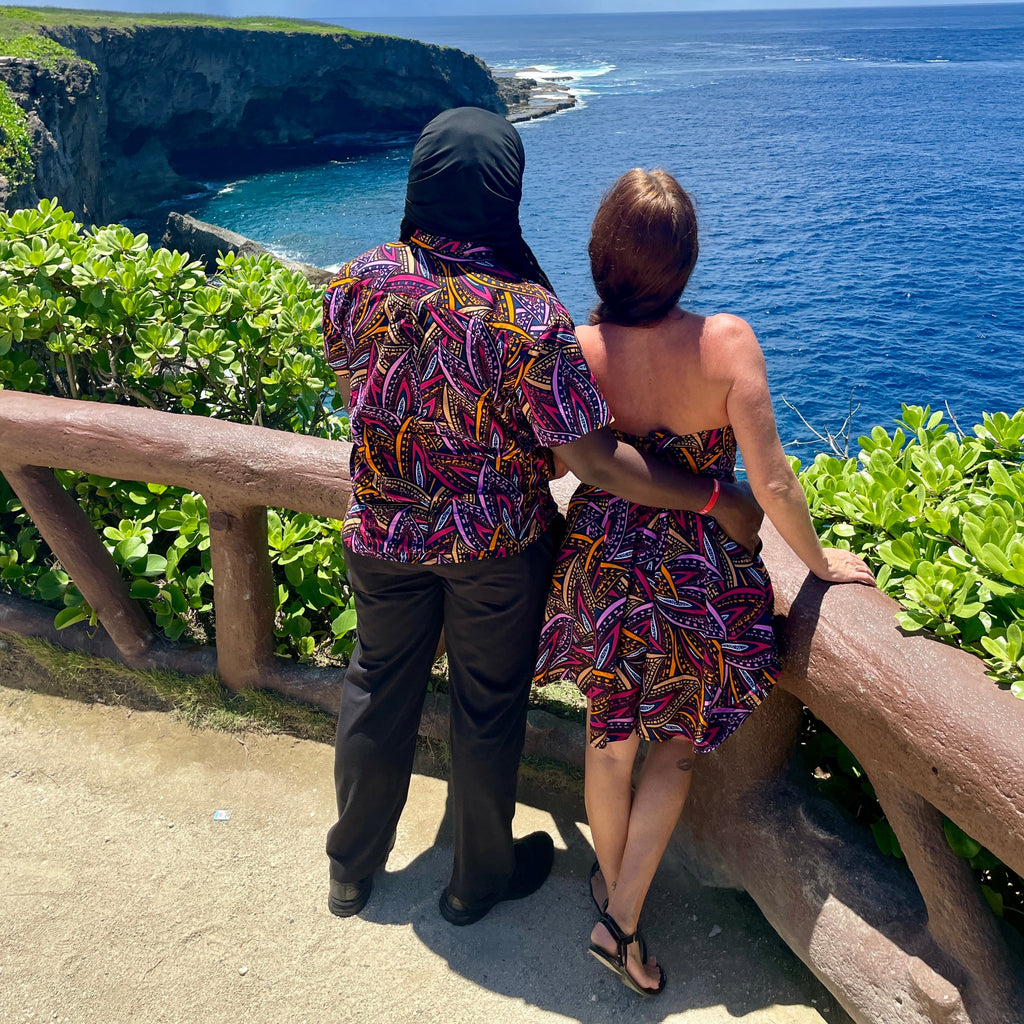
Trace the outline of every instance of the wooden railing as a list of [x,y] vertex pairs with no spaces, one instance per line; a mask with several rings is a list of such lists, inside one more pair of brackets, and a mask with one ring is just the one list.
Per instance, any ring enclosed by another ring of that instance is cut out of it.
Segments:
[[[701,760],[676,844],[707,879],[746,888],[775,927],[860,1023],[1020,1024],[1024,1019],[1024,961],[1006,940],[966,865],[951,852],[943,834],[941,815],[946,815],[1020,874],[1024,874],[1024,703],[997,689],[976,659],[925,638],[903,636],[895,625],[893,602],[867,587],[828,587],[811,577],[767,524],[765,558],[775,582],[786,668],[776,692],[727,745]],[[330,710],[337,710],[338,673],[300,667],[273,654],[274,607],[265,509],[275,507],[341,518],[348,498],[348,444],[199,418],[0,391],[0,470],[99,618],[115,654],[129,666],[216,670],[229,688],[268,687]],[[217,638],[215,652],[160,642],[86,517],[54,477],[50,467],[187,488],[205,496],[209,513]],[[794,755],[803,703],[831,727],[865,767],[911,868],[881,856],[868,836],[811,793],[795,768]],[[583,757],[583,729],[532,714],[528,743],[578,764]],[[52,612],[9,598],[0,601],[0,630],[51,633]],[[562,481],[555,490],[564,505],[571,481]]]
[[[279,507],[334,518],[343,517],[349,494],[348,444],[203,418],[11,392],[0,392],[0,469],[58,559],[96,613],[122,661],[134,668],[163,667],[191,671],[215,668],[223,682],[232,689],[264,687],[337,711],[337,673],[302,667],[273,653],[274,594],[267,538],[267,507]],[[111,478],[179,486],[202,494],[207,503],[217,632],[215,653],[162,643],[129,591],[111,557],[71,495],[66,492],[48,467],[70,469]],[[19,602],[8,602],[7,620],[29,616]]]

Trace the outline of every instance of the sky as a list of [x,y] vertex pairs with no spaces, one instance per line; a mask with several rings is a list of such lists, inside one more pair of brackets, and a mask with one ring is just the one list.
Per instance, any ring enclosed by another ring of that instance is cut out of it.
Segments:
[[[653,11],[763,10],[767,9],[920,6],[941,5],[945,0],[718,0],[639,0],[629,3],[619,0],[403,0],[389,10],[375,4],[370,11],[364,0],[56,0],[45,3],[22,0],[5,6],[56,6],[81,9],[126,11],[149,13],[172,11],[235,16],[251,15],[338,19],[367,17],[386,18],[393,9],[396,16],[407,18],[441,15],[510,14],[602,13]],[[991,0],[957,0],[961,3],[974,4]]]

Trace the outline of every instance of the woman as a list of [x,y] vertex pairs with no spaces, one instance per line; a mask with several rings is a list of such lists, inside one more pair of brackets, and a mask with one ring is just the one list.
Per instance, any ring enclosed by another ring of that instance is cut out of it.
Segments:
[[[443,111],[424,128],[413,150],[400,240],[378,246],[343,265],[324,298],[324,345],[352,423],[352,493],[342,533],[357,612],[357,641],[342,687],[335,760],[338,819],[326,838],[330,870],[329,909],[340,918],[360,913],[371,896],[374,872],[387,860],[408,790],[419,720],[439,636],[444,629],[449,662],[454,860],[450,882],[440,895],[439,912],[454,925],[470,925],[502,901],[526,897],[542,884],[553,863],[552,837],[539,832],[513,843],[511,828],[530,683],[554,551],[551,528],[557,512],[548,488],[551,447],[578,476],[639,501],[696,509],[708,501],[708,483],[619,443],[607,428],[609,412],[580,353],[572,323],[522,236],[519,215],[524,167],[523,141],[505,118],[475,107]],[[737,490],[717,505],[716,517],[738,539],[753,538],[760,520]]]
[[[573,678],[588,700],[585,800],[597,857],[591,876],[591,893],[601,917],[590,935],[590,951],[637,993],[648,996],[662,992],[666,977],[636,931],[645,896],[686,800],[695,751],[711,751],[726,739],[769,692],[780,670],[772,624],[772,585],[761,560],[728,538],[707,514],[714,509],[719,486],[732,478],[738,444],[755,497],[784,539],[814,574],[829,582],[874,582],[864,561],[848,551],[822,548],[812,526],[805,497],[782,450],[774,420],[762,352],[748,323],[727,313],[703,317],[677,306],[698,255],[697,225],[691,199],[667,172],[635,169],[622,176],[603,199],[593,224],[589,253],[599,305],[577,336],[585,358],[610,406],[616,437],[713,481],[714,493],[700,513],[676,512],[631,503],[585,483],[574,496],[547,606],[535,682]],[[651,741],[635,794],[630,783],[640,739]]]

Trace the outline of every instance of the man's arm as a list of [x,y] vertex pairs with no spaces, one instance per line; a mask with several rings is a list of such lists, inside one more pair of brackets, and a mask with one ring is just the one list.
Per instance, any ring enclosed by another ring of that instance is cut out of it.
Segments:
[[[633,502],[648,506],[700,512],[712,498],[713,482],[661,460],[644,455],[634,448],[619,441],[607,427],[592,431],[577,440],[553,449],[554,453],[580,480]],[[723,483],[718,499],[709,513],[729,536],[748,550],[753,552],[759,544],[758,532],[764,515],[747,486]]]

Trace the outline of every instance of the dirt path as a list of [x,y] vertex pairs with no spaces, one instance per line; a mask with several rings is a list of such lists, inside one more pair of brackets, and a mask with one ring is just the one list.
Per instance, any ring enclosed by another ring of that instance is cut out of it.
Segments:
[[341,921],[327,913],[324,835],[333,818],[330,746],[279,736],[240,737],[192,730],[168,714],[82,704],[0,687],[0,1020],[5,1024],[50,1021],[96,1024],[303,1022],[529,1024],[667,1021],[673,1024],[847,1024],[848,1019],[742,894],[700,889],[679,865],[666,864],[656,880],[644,925],[653,951],[666,966],[670,987],[661,999],[640,1003],[585,952],[585,938],[592,924],[585,884],[592,855],[580,800],[522,792],[515,831],[549,828],[558,849],[553,877],[536,896],[500,906],[476,926],[456,930],[439,917],[435,903],[451,866],[443,780],[416,774],[392,859],[362,917]]

